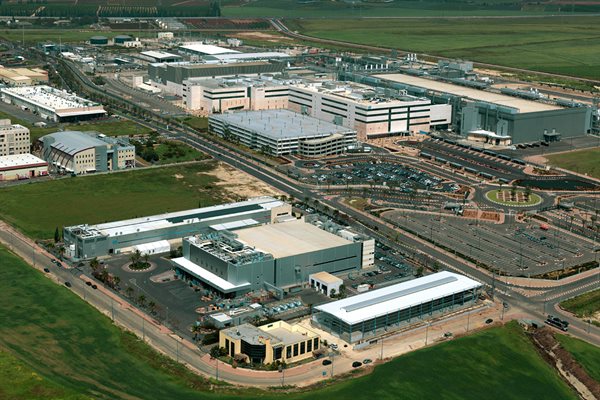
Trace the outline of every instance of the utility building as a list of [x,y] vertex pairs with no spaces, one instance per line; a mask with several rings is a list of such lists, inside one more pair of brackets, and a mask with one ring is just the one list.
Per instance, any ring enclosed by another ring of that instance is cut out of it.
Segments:
[[294,219],[289,221],[245,228],[237,224],[217,232],[185,238],[183,242],[183,257],[171,260],[179,273],[188,279],[207,287],[222,296],[233,297],[252,291],[262,289],[284,290],[304,286],[311,274],[322,271],[333,273],[342,273],[360,269],[367,266],[363,261],[363,252],[370,251],[373,240],[362,236],[349,241],[338,234],[345,228],[331,223],[322,227],[303,221]]
[[482,286],[479,282],[458,274],[444,271],[416,279],[393,285],[315,307],[312,319],[314,325],[332,334],[349,343],[361,342],[413,323],[418,322],[473,304],[477,301]]

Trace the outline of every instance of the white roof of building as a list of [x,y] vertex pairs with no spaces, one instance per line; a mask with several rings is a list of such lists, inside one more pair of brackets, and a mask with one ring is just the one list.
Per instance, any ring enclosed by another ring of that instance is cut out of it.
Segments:
[[141,254],[154,254],[165,253],[170,251],[170,244],[168,240],[162,240],[148,243],[144,243],[134,246],[136,250],[140,251]]
[[279,258],[351,244],[352,242],[303,221],[297,220],[293,221],[264,225],[245,229],[237,230],[238,239],[259,251],[272,254],[274,258]]
[[139,53],[142,55],[153,58],[157,60],[160,60],[174,58],[181,58],[181,56],[179,55],[161,51],[156,51],[152,50],[150,51],[146,51]]
[[453,84],[404,74],[383,74],[374,76],[378,78],[415,86],[444,93],[449,93],[455,95],[508,107],[512,107],[517,109],[522,113],[556,110],[562,109],[562,107],[506,95]]
[[283,58],[288,58],[291,56],[286,53],[280,52],[269,52],[247,53],[243,53],[238,52],[234,53],[222,54],[217,54],[211,55],[215,58],[221,61],[226,62],[234,62],[240,60],[263,60]]
[[[145,232],[157,229],[173,226],[177,224],[185,224],[202,220],[208,221],[212,219],[217,219],[222,217],[225,212],[228,216],[241,215],[253,212],[260,208],[268,210],[283,205],[283,202],[274,198],[265,196],[250,199],[245,201],[218,205],[196,209],[175,212],[158,215],[100,224],[92,227],[109,236],[117,236],[139,232]],[[255,204],[257,208],[246,210]]]
[[324,283],[331,284],[342,283],[343,281],[342,279],[331,274],[325,271],[322,271],[317,273],[311,274],[309,275],[309,279],[314,279]]
[[446,271],[442,271],[428,276],[393,285],[315,307],[317,310],[325,312],[349,324],[354,324],[395,312],[436,299],[480,287],[481,283],[461,275]]
[[238,51],[212,45],[204,44],[200,42],[195,43],[190,43],[180,46],[180,48],[191,51],[207,55],[214,55],[232,53],[239,53]]
[[253,219],[245,219],[243,220],[235,221],[212,225],[211,224],[210,228],[217,231],[226,230],[230,230],[257,225],[260,223]]
[[209,315],[209,317],[219,322],[223,323],[227,323],[232,321],[232,318],[227,315],[223,313],[215,313],[217,314],[213,314]]
[[247,282],[241,284],[235,285],[211,272],[203,268],[184,257],[181,257],[170,260],[175,264],[197,278],[218,288],[223,292],[227,292],[242,289],[251,285]]
[[34,165],[47,165],[47,162],[31,154],[19,154],[13,155],[0,156],[0,169],[5,170],[22,168]]
[[76,115],[86,113],[94,113],[105,112],[102,108],[100,104],[94,102],[77,96],[77,95],[50,87],[50,86],[41,85],[39,86],[28,86],[8,88],[1,88],[2,92],[38,106],[53,111],[61,116],[70,115]]

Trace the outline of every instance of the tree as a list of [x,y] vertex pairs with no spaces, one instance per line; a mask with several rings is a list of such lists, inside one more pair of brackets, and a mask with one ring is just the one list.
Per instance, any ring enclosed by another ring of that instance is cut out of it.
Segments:
[[150,301],[148,304],[148,307],[151,314],[154,314],[156,310],[156,303],[154,301]]
[[212,347],[211,348],[209,352],[209,353],[212,358],[216,358],[227,355],[227,351],[224,347],[220,347],[217,345],[216,345]]
[[118,287],[121,280],[122,279],[118,276],[113,276],[111,280],[113,288],[117,289],[116,288]]
[[62,259],[66,251],[66,248],[65,247],[61,245],[57,250],[59,254],[59,258],[61,258]]
[[100,264],[97,259],[97,256],[90,261],[90,266],[92,270],[93,273],[96,273],[98,268],[99,268]]
[[422,277],[424,272],[424,269],[421,265],[419,268],[418,266],[416,273],[416,277]]
[[144,294],[140,294],[138,297],[138,303],[143,307],[145,305],[146,297]]
[[530,197],[532,191],[530,186],[526,186],[525,188],[524,195],[526,201],[529,201]]
[[60,241],[60,233],[58,227],[56,227],[54,235],[54,242],[57,243]]
[[147,268],[149,265],[149,255],[150,254],[146,253],[143,255],[144,265]]
[[335,289],[331,289],[330,292],[330,297],[334,298],[335,296],[336,298],[336,291]]
[[133,294],[134,290],[131,286],[127,286],[127,288],[125,290],[126,295],[131,298]]

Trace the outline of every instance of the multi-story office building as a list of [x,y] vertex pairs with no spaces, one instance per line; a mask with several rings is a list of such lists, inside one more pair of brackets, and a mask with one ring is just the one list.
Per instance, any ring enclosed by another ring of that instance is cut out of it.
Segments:
[[28,128],[18,124],[11,124],[10,119],[2,119],[0,122],[0,156],[14,155],[21,154],[25,154],[30,152],[30,132]]

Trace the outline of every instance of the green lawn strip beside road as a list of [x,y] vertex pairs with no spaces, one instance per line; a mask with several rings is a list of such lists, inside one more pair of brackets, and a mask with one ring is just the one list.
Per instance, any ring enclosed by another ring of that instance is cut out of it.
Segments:
[[3,188],[0,193],[0,217],[34,238],[44,239],[51,238],[56,227],[87,223],[97,223],[156,214],[198,207],[200,201],[204,206],[222,202],[221,191],[214,185],[216,178],[205,174],[213,168],[213,163],[202,163],[161,168],[143,169],[92,176],[68,178]]
[[414,19],[404,20],[400,23],[393,19],[371,19],[291,20],[285,22],[291,30],[297,30],[310,36],[399,49],[449,57],[462,58],[481,62],[595,79],[600,79],[600,17],[562,17],[554,18],[443,19]]
[[110,136],[146,135],[152,133],[153,130],[130,120],[120,120],[118,121],[112,120],[102,121],[74,124],[64,125],[63,130],[95,131]]
[[569,336],[557,334],[556,337],[565,350],[571,353],[573,357],[585,370],[594,380],[600,382],[600,348],[578,339]]
[[33,399],[42,400],[82,400],[91,399],[91,397],[82,395],[72,390],[57,384],[41,376],[28,366],[10,354],[0,351],[0,398],[14,400],[29,400]]
[[454,399],[458,400],[479,399],[576,399],[577,397],[560,378],[556,372],[543,361],[519,326],[514,322],[502,327],[488,330],[408,354],[377,368],[373,374],[324,390],[334,398],[355,399]]
[[57,286],[0,246],[0,347],[15,356],[44,378],[68,390],[99,398],[175,399],[179,400],[220,398],[253,399],[312,399],[316,398],[341,399],[399,399],[439,399],[573,399],[577,398],[536,352],[517,324],[491,329],[408,354],[375,369],[372,374],[313,391],[293,394],[269,394],[251,389],[218,388],[219,393],[208,392],[208,383],[174,362],[158,354],[133,336],[118,329],[110,321],[64,287]]
[[594,149],[589,149],[551,155],[545,155],[551,165],[573,171],[577,173],[586,174],[596,178],[600,178],[600,148],[592,148]]
[[564,309],[572,313],[581,318],[589,316],[595,313],[600,311],[600,289],[585,293],[567,300],[560,303],[560,306]]
[[197,150],[186,144],[175,141],[167,141],[169,142],[161,143],[154,148],[159,157],[158,164],[163,164],[178,163],[190,161],[198,161],[207,158],[207,155]]

